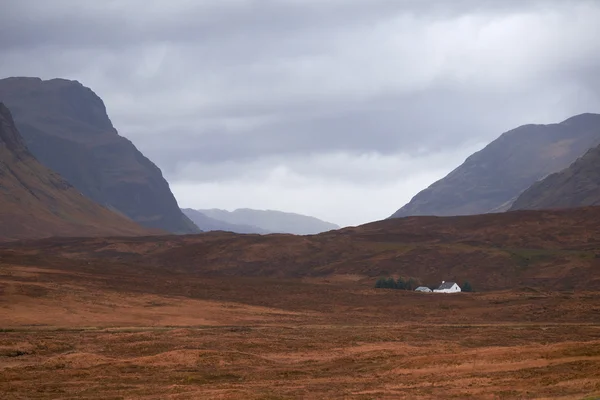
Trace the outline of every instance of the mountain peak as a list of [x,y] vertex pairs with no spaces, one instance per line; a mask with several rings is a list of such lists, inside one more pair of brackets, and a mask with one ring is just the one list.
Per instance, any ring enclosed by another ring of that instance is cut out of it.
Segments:
[[417,215],[431,215],[444,216],[477,214],[506,211],[520,194],[535,182],[544,177],[567,167],[590,148],[600,143],[600,114],[585,113],[572,117],[560,123],[544,125],[536,124],[524,125],[504,133],[484,148],[468,157],[465,162],[443,178],[417,194],[410,202],[393,214],[391,218]]
[[16,126],[9,110],[4,104],[0,102],[0,189],[0,239],[15,239],[67,235],[71,236],[82,235],[140,235],[152,233],[124,217],[112,212],[83,196],[71,185],[60,176],[38,162],[27,149]]
[[84,195],[102,205],[119,212],[148,228],[157,228],[176,233],[199,233],[198,229],[179,209],[177,202],[159,168],[148,159],[128,140],[118,135],[109,118],[103,100],[90,89],[79,82],[60,78],[47,80],[32,78],[17,77],[0,80],[0,99],[10,108],[27,146],[31,152],[40,162],[63,176]]

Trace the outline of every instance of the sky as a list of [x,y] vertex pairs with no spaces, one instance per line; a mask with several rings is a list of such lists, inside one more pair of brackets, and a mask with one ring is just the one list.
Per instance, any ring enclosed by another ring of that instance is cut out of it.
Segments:
[[161,168],[181,207],[234,209],[239,208],[273,209],[311,215],[346,227],[386,218],[412,198],[416,193],[442,177],[503,132],[527,123],[554,123],[583,112],[600,112],[600,1],[554,0],[177,0],[162,1],[132,0],[82,1],[78,0],[0,0],[0,78],[15,76],[76,79],[102,97],[115,128]]

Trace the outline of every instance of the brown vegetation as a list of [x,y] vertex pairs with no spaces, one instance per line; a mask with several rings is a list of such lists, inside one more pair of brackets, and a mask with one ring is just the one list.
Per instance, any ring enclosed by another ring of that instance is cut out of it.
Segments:
[[185,399],[400,398],[423,399],[444,398],[505,399],[552,398],[577,399],[600,394],[600,294],[590,292],[550,292],[533,289],[468,294],[442,295],[372,289],[342,276],[330,276],[331,284],[316,280],[216,277],[210,278],[152,267],[135,267],[86,263],[47,264],[40,259],[26,257],[0,263],[0,391],[3,399],[53,399],[57,398],[118,399]]
[[108,266],[112,263],[154,267],[206,276],[226,276],[306,278],[326,278],[336,275],[354,274],[360,282],[371,287],[379,275],[414,277],[429,285],[437,285],[442,279],[457,281],[460,285],[467,279],[476,290],[495,290],[531,286],[562,290],[581,289],[600,289],[600,277],[596,272],[600,264],[600,207],[558,211],[528,211],[461,217],[416,217],[388,220],[313,236],[273,235],[240,235],[218,232],[197,235],[130,238],[49,239],[9,245],[10,250],[0,250],[0,257],[43,256],[45,261],[60,265],[65,257],[78,265],[82,261]]

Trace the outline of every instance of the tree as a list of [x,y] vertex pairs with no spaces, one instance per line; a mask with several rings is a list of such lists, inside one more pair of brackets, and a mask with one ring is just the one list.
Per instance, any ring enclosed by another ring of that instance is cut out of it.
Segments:
[[417,286],[418,283],[413,277],[409,278],[406,284],[406,289],[409,290],[414,290]]
[[406,285],[404,281],[401,277],[399,277],[396,283],[396,288],[401,290],[405,290],[406,289]]
[[471,284],[467,281],[465,281],[463,285],[462,290],[464,292],[472,292],[473,290]]
[[376,281],[375,288],[384,288],[386,283],[386,279],[382,277]]
[[386,281],[386,287],[389,288],[394,289],[396,288],[396,284],[395,280],[391,277],[389,277]]

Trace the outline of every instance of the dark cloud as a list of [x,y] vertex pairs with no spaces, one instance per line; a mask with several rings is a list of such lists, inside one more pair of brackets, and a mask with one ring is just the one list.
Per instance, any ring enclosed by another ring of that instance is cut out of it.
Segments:
[[[269,207],[309,213],[344,224],[386,217],[417,191],[456,166],[475,149],[509,129],[528,122],[553,123],[580,112],[599,112],[600,26],[600,5],[597,1],[393,0],[175,0],[167,2],[128,0],[98,2],[21,0],[4,2],[0,8],[0,76],[23,75],[77,79],[97,92],[104,100],[116,128],[162,168],[183,205],[201,208],[235,206]],[[370,210],[359,206],[359,200],[377,199]],[[329,189],[327,205],[317,195]]]

